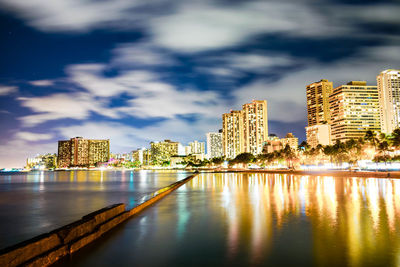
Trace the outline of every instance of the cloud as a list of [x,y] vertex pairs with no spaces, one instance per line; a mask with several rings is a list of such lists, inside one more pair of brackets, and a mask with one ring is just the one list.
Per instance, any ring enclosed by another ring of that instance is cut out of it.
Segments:
[[[66,71],[68,75],[65,80],[74,88],[76,92],[68,93],[60,93],[38,97],[22,97],[18,98],[22,105],[32,110],[34,114],[21,117],[20,119],[25,127],[31,127],[47,121],[65,119],[87,120],[93,112],[116,120],[125,117],[148,118],[173,118],[180,115],[198,115],[211,117],[223,112],[225,103],[220,94],[214,91],[201,91],[196,89],[178,88],[168,83],[161,82],[159,76],[154,72],[138,70],[121,71],[111,77],[104,76],[108,66],[104,64],[78,64],[67,67]],[[110,106],[113,99],[119,99],[123,93],[126,101],[116,106]]]
[[114,96],[122,93],[126,91],[127,87],[115,81],[115,79],[107,78],[102,75],[106,69],[106,65],[102,64],[77,64],[75,65],[71,65],[67,67],[66,71],[69,76],[69,80],[87,90],[92,94],[96,96],[107,97]]
[[[47,32],[85,32],[98,29],[143,31],[149,38],[150,44],[180,52],[197,52],[236,46],[249,42],[257,42],[257,36],[269,34],[279,34],[288,36],[312,38],[320,38],[350,35],[354,36],[364,33],[359,24],[371,22],[398,23],[398,6],[385,4],[365,5],[345,5],[327,1],[316,2],[312,0],[292,1],[237,1],[224,5],[224,1],[172,1],[168,3],[158,0],[141,1],[133,0],[98,1],[90,0],[60,0],[56,1],[46,0],[0,0],[0,7],[15,14],[37,29]],[[153,64],[158,56],[146,50],[144,55],[136,54],[140,61]]]
[[47,121],[54,120],[65,119],[67,118],[81,120],[88,118],[90,116],[90,112],[95,112],[104,116],[115,118],[116,114],[110,109],[105,108],[105,104],[104,100],[96,100],[90,95],[86,93],[77,93],[69,94],[61,93],[42,97],[19,97],[18,100],[21,101],[21,105],[30,109],[37,114],[35,114],[24,116],[19,118],[23,123],[24,126],[29,127],[34,126]]
[[112,65],[127,67],[136,66],[165,66],[176,65],[177,63],[168,52],[162,49],[151,44],[151,43],[140,42],[138,43],[127,43],[118,45],[112,52],[113,54]]
[[22,132],[18,132],[16,135],[17,138],[28,141],[37,141],[48,140],[54,137],[53,136],[52,134],[37,133],[29,132],[20,131]]
[[245,54],[228,54],[225,60],[227,64],[232,68],[253,72],[264,71],[269,68],[281,66],[289,66],[294,64],[294,60],[288,56],[284,55],[268,55],[262,54],[249,53]]
[[260,1],[248,1],[227,6],[218,5],[210,1],[181,4],[175,13],[157,18],[150,21],[150,30],[153,35],[154,42],[159,45],[165,47],[175,50],[187,52],[196,52],[204,50],[215,49],[239,45],[260,34],[269,34],[282,33],[295,36],[307,36],[311,37],[322,36],[334,36],[345,31],[345,27],[341,27],[340,22],[333,23],[329,21],[319,13],[312,10],[309,6],[302,4],[296,4],[296,2],[285,2],[269,1],[268,3]]
[[216,56],[205,57],[199,60],[199,64],[205,65],[201,67],[197,67],[197,71],[204,73],[222,77],[223,78],[241,78],[246,73],[254,73],[259,74],[267,72],[279,67],[290,67],[301,62],[298,58],[297,60],[287,55],[281,54],[268,54],[254,51],[256,52],[238,53],[228,53]]
[[220,94],[214,91],[203,91],[192,89],[187,89],[177,88],[169,83],[161,82],[159,76],[153,72],[138,70],[123,71],[117,75],[112,77],[105,77],[103,73],[106,67],[100,64],[83,64],[79,65],[70,66],[67,71],[70,76],[70,81],[77,84],[82,88],[87,90],[91,94],[100,97],[116,97],[124,93],[127,95],[126,104],[112,110],[112,112],[118,112],[121,117],[128,115],[139,118],[152,118],[156,117],[165,118],[172,118],[177,115],[200,114],[208,116],[220,113],[224,105],[224,101]]
[[120,112],[126,113],[139,118],[150,118],[154,117],[167,118],[172,118],[178,115],[183,115],[198,114],[210,117],[220,113],[225,103],[218,93],[210,91],[182,90],[177,91],[174,87],[165,85],[160,83],[148,83],[144,90],[142,91],[129,101],[127,106],[119,108]]
[[0,96],[6,96],[10,94],[16,93],[18,91],[18,87],[14,86],[4,86],[0,85]]
[[34,81],[30,81],[29,84],[36,86],[50,86],[54,85],[54,82],[51,80],[38,80]]
[[45,0],[32,0],[28,1],[22,0],[1,0],[0,4],[6,9],[14,12],[20,17],[26,20],[28,24],[42,31],[64,31],[85,32],[93,29],[115,27],[116,23],[121,22],[129,18],[130,9],[141,6],[141,1],[127,0],[100,1],[74,0],[61,0],[57,1]]

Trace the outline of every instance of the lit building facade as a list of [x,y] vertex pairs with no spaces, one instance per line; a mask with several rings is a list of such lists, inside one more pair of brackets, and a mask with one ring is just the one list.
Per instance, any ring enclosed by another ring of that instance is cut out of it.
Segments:
[[331,123],[330,114],[329,101],[329,97],[332,92],[333,88],[333,83],[325,79],[320,80],[322,81],[312,83],[306,86],[307,104],[307,116],[308,126],[311,126],[324,123]]
[[253,153],[251,154],[255,155],[262,153],[263,144],[268,138],[268,125],[267,108],[267,104],[266,100],[253,100],[252,102],[243,105],[243,112],[244,146],[244,152]]
[[281,142],[283,147],[286,147],[286,145],[289,145],[290,148],[294,150],[297,150],[298,146],[298,138],[293,135],[292,133],[288,133],[285,137],[280,139]]
[[264,141],[263,148],[263,153],[273,153],[275,151],[279,151],[283,149],[284,148],[281,141],[280,142],[279,138],[273,138],[269,140],[265,142]]
[[37,155],[36,157],[28,158],[27,157],[26,164],[26,168],[33,169],[49,169],[56,168],[57,166],[57,155],[48,153],[49,154],[41,155]]
[[132,156],[132,161],[137,161],[141,163],[139,164],[143,164],[144,162],[144,151],[147,149],[143,148],[141,148],[136,150],[135,150],[131,152]]
[[400,127],[400,70],[389,69],[381,72],[377,77],[377,85],[379,97],[381,127],[381,131],[388,134],[392,133],[395,129]]
[[312,126],[306,127],[306,132],[307,144],[311,146],[310,147],[314,148],[319,144],[324,145],[322,146],[331,145],[331,126],[328,124],[320,124]]
[[351,139],[357,139],[365,136],[366,131],[370,130],[375,131],[380,131],[380,124],[379,103],[377,86],[373,86],[367,85],[365,81],[353,81],[335,88],[330,96],[331,126],[331,137],[333,144],[336,140],[345,141]]
[[267,102],[264,100],[254,100],[250,103],[243,105],[243,109],[239,111],[233,111],[223,114],[223,125],[222,129],[223,147],[224,155],[228,158],[235,158],[238,154],[247,152],[255,155],[262,152],[264,142],[268,139],[268,127],[267,106]]
[[222,115],[223,129],[223,148],[225,157],[233,159],[240,153],[244,152],[244,139],[243,116],[243,111],[231,111],[230,113],[226,113]]
[[190,149],[190,154],[205,154],[205,143],[203,142],[194,141],[189,143]]
[[81,137],[76,137],[69,140],[63,140],[58,142],[58,167],[62,168],[69,167],[85,167],[94,166],[98,163],[103,162],[107,162],[110,157],[110,151],[109,140],[103,140],[85,139]]
[[222,136],[222,132],[210,132],[206,134],[207,142],[207,157],[210,159],[220,157],[224,156],[223,155]]
[[174,156],[179,154],[179,149],[180,143],[178,142],[174,142],[170,140],[163,140],[165,141],[157,142],[150,142],[151,148],[150,147],[151,153],[151,159],[153,163],[157,164],[161,164],[165,161],[169,161],[171,156]]
[[190,155],[191,153],[191,147],[189,144],[188,146],[184,146],[185,151],[185,155]]

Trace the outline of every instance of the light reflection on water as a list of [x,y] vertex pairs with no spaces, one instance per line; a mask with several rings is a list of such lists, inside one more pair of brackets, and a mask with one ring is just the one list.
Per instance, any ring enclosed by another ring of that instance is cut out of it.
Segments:
[[[268,252],[273,251],[272,246],[280,231],[285,231],[296,218],[307,221],[311,225],[310,241],[313,245],[314,264],[320,265],[347,264],[351,266],[358,266],[384,262],[399,265],[398,259],[400,251],[400,180],[394,179],[315,177],[284,175],[254,174],[250,175],[234,174],[221,175],[217,174],[211,178],[207,175],[201,175],[196,179],[188,183],[188,187],[195,190],[199,188],[211,188],[214,193],[209,195],[209,201],[213,202],[215,193],[219,191],[222,202],[221,208],[229,215],[225,218],[229,227],[227,241],[227,258],[234,258],[238,247],[249,238],[248,245],[251,251],[250,262],[259,262]],[[246,238],[238,238],[238,233],[250,232]]]
[[266,265],[275,266],[398,266],[400,256],[400,180],[392,179],[299,176],[275,174],[200,174],[178,190],[130,221],[123,227],[94,246],[78,254],[64,264],[68,265],[93,266],[119,265],[158,266],[233,266]]
[[126,203],[128,207],[132,207],[145,195],[155,191],[187,176],[188,172],[163,171],[165,172],[143,171],[65,171],[55,172],[37,171],[33,172],[0,175],[0,248],[14,244],[72,222],[79,219],[84,215],[109,205],[122,202]]

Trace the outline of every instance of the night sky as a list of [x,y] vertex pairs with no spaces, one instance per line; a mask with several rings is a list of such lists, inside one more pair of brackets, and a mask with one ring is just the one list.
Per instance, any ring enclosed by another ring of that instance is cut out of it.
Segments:
[[112,1],[70,0],[0,0],[0,167],[22,167],[27,157],[41,153],[57,151],[57,140],[78,136],[111,139],[111,152],[128,152],[138,147],[148,146],[149,141],[171,139],[185,144],[193,140],[205,140],[205,133],[222,128],[221,115],[231,109],[240,109],[241,105],[254,99],[268,100],[269,132],[282,136],[291,131],[301,140],[305,139],[306,114],[305,85],[323,78],[333,81],[335,86],[354,80],[366,80],[370,84],[376,84],[376,75],[386,68],[400,68],[400,1],[279,0],[273,1],[206,1],[116,0]]

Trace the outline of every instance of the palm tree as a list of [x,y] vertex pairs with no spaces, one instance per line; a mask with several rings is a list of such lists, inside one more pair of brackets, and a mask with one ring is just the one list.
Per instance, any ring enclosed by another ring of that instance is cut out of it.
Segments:
[[293,161],[296,157],[296,155],[289,145],[287,144],[283,150],[282,149],[282,153],[287,162],[287,166],[292,169],[293,167]]
[[334,150],[332,145],[328,145],[323,148],[323,153],[327,156],[329,156],[331,165],[333,162]]
[[395,129],[393,132],[392,132],[390,140],[394,148],[395,147],[397,150],[400,146],[400,128]]
[[385,164],[386,165],[388,157],[387,152],[391,150],[389,150],[389,145],[387,141],[384,141],[379,143],[378,148],[379,152],[383,154],[383,157]]
[[365,135],[364,138],[365,140],[374,146],[375,149],[377,145],[377,144],[379,141],[380,140],[376,137],[376,133],[371,130],[367,130]]

